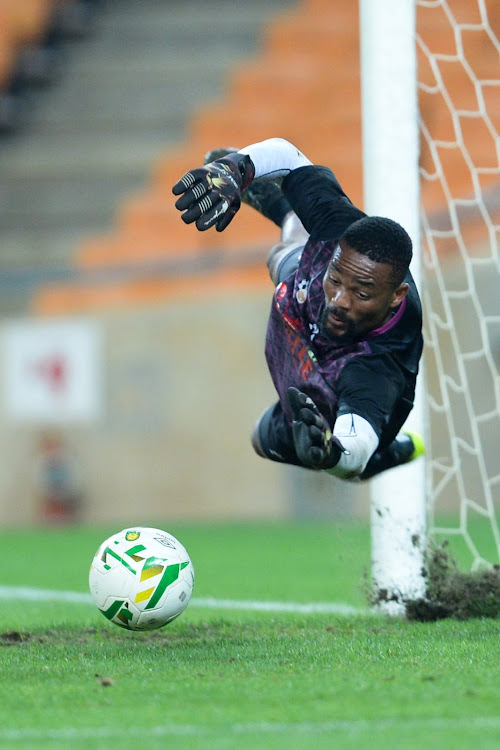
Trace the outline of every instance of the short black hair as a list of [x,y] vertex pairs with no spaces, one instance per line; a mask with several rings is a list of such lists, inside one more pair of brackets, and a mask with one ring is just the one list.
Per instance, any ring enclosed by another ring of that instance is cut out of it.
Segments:
[[412,257],[412,241],[408,234],[400,224],[388,218],[376,216],[366,216],[352,223],[344,232],[340,239],[352,249],[361,254],[365,255],[375,262],[388,264],[392,266],[394,275],[394,282],[397,286],[403,281],[408,270]]

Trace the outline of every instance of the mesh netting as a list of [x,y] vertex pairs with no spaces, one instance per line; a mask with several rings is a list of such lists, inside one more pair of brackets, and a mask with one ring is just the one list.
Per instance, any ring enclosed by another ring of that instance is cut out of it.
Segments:
[[436,539],[447,537],[465,565],[474,569],[500,560],[500,536],[497,516],[500,509],[500,264],[499,252],[500,212],[500,3],[496,0],[417,0],[417,36],[421,147],[422,235],[424,260],[423,291],[426,350],[425,364],[428,428],[428,485],[430,530]]

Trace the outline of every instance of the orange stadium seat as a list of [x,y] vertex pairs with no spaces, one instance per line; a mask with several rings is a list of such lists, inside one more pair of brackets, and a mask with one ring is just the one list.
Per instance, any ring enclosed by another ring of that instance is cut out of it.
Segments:
[[217,251],[217,249],[229,246],[236,252],[241,249],[266,245],[273,239],[277,242],[277,230],[265,219],[247,207],[243,206],[236,221],[222,233],[217,233],[212,229],[205,232],[197,232],[193,226],[185,225],[180,219],[180,215],[173,205],[173,195],[154,189],[131,198],[121,206],[121,210],[117,225],[125,235],[135,234],[144,238],[162,237],[163,255],[183,257],[186,253]]
[[58,0],[0,0],[0,11],[2,18],[15,42],[18,45],[30,44],[39,40],[43,35],[50,19],[50,15]]
[[[54,8],[60,0],[0,0],[0,91],[7,88],[15,72],[17,60],[23,49],[39,43],[46,33]],[[64,0],[64,2],[71,2],[71,0]]]
[[264,54],[269,54],[271,58],[291,56],[299,59],[303,56],[321,57],[325,64],[340,60],[347,61],[351,55],[353,64],[358,68],[358,24],[356,4],[352,4],[350,15],[345,11],[337,16],[336,4],[331,8],[329,13],[311,13],[302,8],[287,15],[281,22],[269,26],[264,37],[263,48]]
[[1,8],[0,10],[0,90],[4,89],[7,85],[12,76],[15,66],[17,49],[13,39],[8,32],[2,22],[1,13]]
[[41,315],[64,315],[95,311],[97,309],[113,309],[174,300],[189,295],[199,299],[204,296],[209,297],[218,297],[223,293],[235,293],[241,289],[260,289],[266,284],[270,283],[264,264],[245,269],[244,275],[237,269],[224,269],[196,275],[187,275],[179,279],[153,276],[145,274],[143,279],[127,282],[108,284],[75,283],[62,285],[47,286],[36,295],[33,305],[33,313]]

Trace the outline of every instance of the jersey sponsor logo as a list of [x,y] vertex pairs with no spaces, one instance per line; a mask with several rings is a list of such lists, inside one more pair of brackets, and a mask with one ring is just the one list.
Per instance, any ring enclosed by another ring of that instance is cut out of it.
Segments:
[[311,342],[313,341],[315,337],[319,334],[319,326],[314,321],[313,323],[309,323],[310,334],[310,338]]
[[291,318],[287,313],[283,312],[282,315],[284,320],[288,325],[289,327],[295,331],[297,330],[301,330],[302,326],[302,324],[299,318]]
[[316,362],[311,357],[310,353],[311,351],[300,337],[293,331],[285,328],[287,341],[291,355],[296,360],[301,379],[305,382],[307,379],[309,374],[313,372],[313,362]]

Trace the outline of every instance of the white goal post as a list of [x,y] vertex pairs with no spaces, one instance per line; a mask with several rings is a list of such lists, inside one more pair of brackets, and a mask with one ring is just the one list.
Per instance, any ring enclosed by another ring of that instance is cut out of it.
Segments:
[[[419,203],[417,71],[415,43],[415,0],[360,0],[361,78],[364,191],[364,209],[368,214],[386,216],[398,221],[410,234],[414,247],[412,272],[419,289],[421,277]],[[405,600],[422,597],[425,593],[423,570],[426,530],[425,466],[423,459],[393,470],[372,480],[371,500],[372,574],[375,597],[379,607],[390,614],[405,614]],[[422,433],[424,424],[422,371],[417,388],[417,399],[410,418],[412,430]]]
[[404,600],[418,598],[426,592],[423,568],[426,538],[446,539],[464,567],[474,570],[500,562],[500,373],[500,308],[497,301],[500,275],[500,4],[495,0],[360,0],[362,104],[365,211],[397,219],[409,232],[416,248],[412,270],[424,301],[424,363],[417,386],[417,399],[408,427],[425,434],[427,458],[389,472],[372,482],[372,565],[374,589],[385,612],[404,614]]

